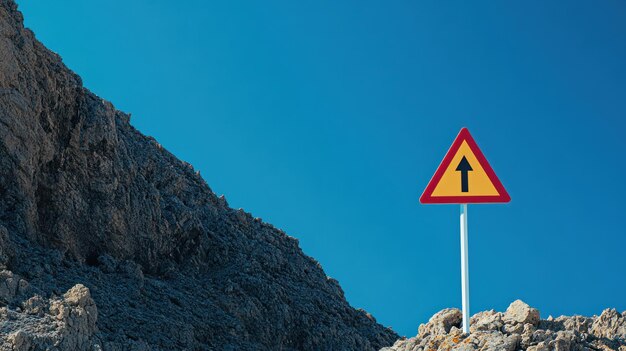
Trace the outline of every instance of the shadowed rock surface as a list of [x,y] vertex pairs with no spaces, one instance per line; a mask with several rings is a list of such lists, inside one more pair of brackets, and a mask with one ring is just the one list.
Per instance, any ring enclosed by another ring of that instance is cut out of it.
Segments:
[[470,335],[464,334],[461,329],[462,313],[457,309],[446,309],[435,314],[427,323],[419,326],[418,335],[412,338],[399,340],[391,347],[385,347],[381,351],[492,351],[514,351],[518,350],[535,351],[590,351],[594,350],[613,351],[626,351],[626,312],[619,313],[613,309],[605,309],[600,316],[585,317],[581,316],[562,316],[555,319],[551,317],[541,321],[539,311],[517,299],[504,313],[491,310],[478,313],[471,317]]
[[374,350],[392,344],[398,335],[378,324],[370,315],[349,306],[338,283],[327,276],[316,261],[302,253],[297,240],[241,210],[231,209],[223,197],[217,197],[194,169],[162,148],[154,139],[142,135],[129,124],[129,116],[84,88],[79,77],[65,67],[59,56],[49,51],[23,25],[22,16],[12,0],[0,0],[0,350]]

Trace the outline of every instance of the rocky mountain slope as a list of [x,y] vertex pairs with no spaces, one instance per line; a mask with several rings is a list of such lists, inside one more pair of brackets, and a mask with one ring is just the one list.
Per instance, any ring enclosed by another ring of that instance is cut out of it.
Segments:
[[191,166],[175,158],[153,139],[142,135],[130,125],[129,116],[84,88],[79,77],[64,66],[59,56],[49,51],[23,25],[22,16],[13,0],[0,0],[0,350],[376,350],[392,344],[398,337],[392,330],[382,327],[368,314],[349,306],[338,283],[327,276],[316,261],[303,254],[296,239],[241,210],[231,209],[223,197],[217,197]]
[[486,311],[478,313],[471,317],[470,335],[464,334],[461,329],[462,315],[459,309],[445,309],[434,315],[429,322],[419,327],[418,335],[412,338],[399,340],[391,347],[385,347],[380,351],[475,351],[514,351],[518,350],[535,351],[626,351],[626,312],[619,313],[613,309],[607,309],[599,316],[588,317],[578,316],[541,319],[539,311],[518,300],[511,304],[505,312]]

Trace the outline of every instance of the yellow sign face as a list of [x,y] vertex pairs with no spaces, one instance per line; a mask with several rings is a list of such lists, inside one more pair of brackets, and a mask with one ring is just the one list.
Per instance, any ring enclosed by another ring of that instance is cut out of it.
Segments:
[[458,203],[462,204],[473,203],[487,203],[510,202],[510,197],[467,129],[463,128],[455,140],[435,174],[429,183],[420,199],[421,203]]
[[[478,160],[465,141],[464,141],[446,169],[431,196],[498,196],[498,192]],[[465,172],[457,171],[458,165],[460,164],[464,156],[472,169]],[[468,184],[467,191],[463,192],[462,181],[463,173],[466,173],[468,178],[467,181]]]

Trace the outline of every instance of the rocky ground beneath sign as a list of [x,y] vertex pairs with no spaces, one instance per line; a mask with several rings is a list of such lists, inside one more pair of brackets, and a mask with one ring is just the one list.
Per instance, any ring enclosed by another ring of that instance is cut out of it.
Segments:
[[384,347],[381,351],[499,351],[514,351],[518,350],[535,351],[591,351],[595,350],[612,351],[626,351],[626,312],[620,313],[613,309],[605,309],[600,316],[585,317],[581,316],[563,316],[556,318],[541,319],[539,311],[519,300],[511,304],[505,312],[486,311],[475,314],[471,319],[470,335],[464,334],[461,329],[462,313],[457,309],[445,309],[434,315],[427,323],[420,326],[416,337],[398,340],[392,347]]

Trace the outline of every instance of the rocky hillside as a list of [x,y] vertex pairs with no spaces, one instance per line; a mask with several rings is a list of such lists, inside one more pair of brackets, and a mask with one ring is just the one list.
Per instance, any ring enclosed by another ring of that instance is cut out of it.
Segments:
[[434,315],[429,322],[420,326],[417,337],[399,340],[391,347],[385,347],[380,351],[475,351],[514,351],[518,350],[539,351],[626,351],[626,312],[619,313],[613,309],[607,309],[599,316],[588,317],[578,316],[541,319],[539,311],[518,300],[511,304],[505,312],[486,311],[478,313],[471,317],[470,335],[464,334],[461,329],[462,315],[459,309],[446,309]]
[[296,239],[241,210],[231,209],[223,197],[217,197],[190,165],[178,160],[154,140],[132,128],[129,116],[84,88],[79,77],[64,66],[59,56],[49,51],[23,25],[22,16],[13,0],[0,0],[0,350],[377,350],[394,342],[398,336],[390,329],[380,326],[369,314],[349,306],[338,283],[327,276],[316,261],[303,254]]

